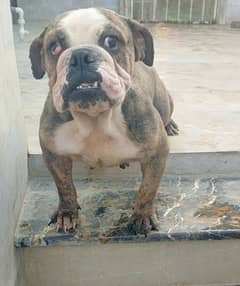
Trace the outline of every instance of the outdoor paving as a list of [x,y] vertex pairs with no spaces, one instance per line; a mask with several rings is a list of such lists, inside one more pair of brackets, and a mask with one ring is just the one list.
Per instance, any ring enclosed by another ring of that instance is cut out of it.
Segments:
[[[179,136],[170,138],[171,153],[214,152],[240,151],[240,133],[239,129],[240,121],[240,53],[239,49],[240,43],[240,30],[222,26],[183,26],[156,24],[149,26],[153,34],[155,42],[155,65],[160,76],[169,90],[175,102],[174,118],[181,130]],[[28,57],[28,51],[31,39],[41,31],[46,23],[39,22],[37,23],[27,23],[25,28],[31,32],[24,42],[19,41],[16,34],[16,27],[14,27],[15,33],[16,55],[19,73],[27,129],[29,148],[29,154],[40,154],[40,149],[38,139],[38,128],[40,115],[48,90],[47,79],[36,80],[31,76],[30,63]]]

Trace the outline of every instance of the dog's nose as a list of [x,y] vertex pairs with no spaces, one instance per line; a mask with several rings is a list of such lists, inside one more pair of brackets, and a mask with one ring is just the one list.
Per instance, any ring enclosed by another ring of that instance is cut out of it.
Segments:
[[77,49],[72,52],[72,54],[69,65],[77,69],[83,69],[95,64],[96,64],[97,60],[97,58],[90,50],[86,49]]

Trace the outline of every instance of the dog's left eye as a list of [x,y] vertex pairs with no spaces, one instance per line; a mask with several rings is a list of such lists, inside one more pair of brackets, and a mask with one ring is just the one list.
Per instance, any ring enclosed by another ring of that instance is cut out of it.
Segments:
[[63,49],[61,43],[59,41],[55,41],[57,42],[52,43],[49,48],[50,53],[55,56],[61,55],[59,54],[61,53]]
[[103,43],[103,46],[107,49],[111,51],[115,51],[115,52],[119,50],[120,46],[120,42],[118,38],[115,36],[106,36]]

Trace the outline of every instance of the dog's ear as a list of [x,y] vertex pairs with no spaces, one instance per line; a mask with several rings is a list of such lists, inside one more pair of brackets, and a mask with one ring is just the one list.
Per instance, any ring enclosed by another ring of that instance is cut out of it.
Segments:
[[132,31],[134,46],[135,52],[135,60],[138,61],[143,61],[146,65],[151,66],[153,65],[154,57],[154,51],[153,38],[151,34],[148,29],[138,22],[134,20],[130,19],[127,19],[128,26],[129,26],[131,31]]
[[43,32],[37,37],[34,39],[30,47],[29,53],[29,57],[31,61],[31,67],[33,76],[37,79],[40,79],[44,76],[45,72],[45,67],[44,67],[42,51],[43,47],[43,38],[47,28],[45,28]]

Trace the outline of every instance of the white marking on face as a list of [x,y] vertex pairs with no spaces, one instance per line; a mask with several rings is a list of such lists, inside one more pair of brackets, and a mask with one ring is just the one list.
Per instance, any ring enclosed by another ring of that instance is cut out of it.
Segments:
[[79,157],[81,161],[93,167],[100,165],[103,166],[114,166],[124,162],[137,160],[140,155],[140,148],[128,138],[127,132],[127,128],[124,122],[123,116],[120,110],[120,106],[103,114],[96,119],[91,118],[83,114],[76,114],[73,120],[62,125],[56,130],[54,138],[54,151],[61,155],[66,155],[74,157]]
[[95,8],[90,8],[86,9],[81,9],[72,11],[61,20],[59,24],[65,31],[68,37],[69,43],[71,47],[80,45],[85,44],[97,44],[99,34],[103,31],[104,27],[109,21],[108,19]]

